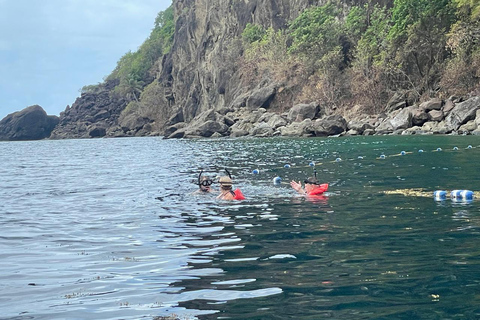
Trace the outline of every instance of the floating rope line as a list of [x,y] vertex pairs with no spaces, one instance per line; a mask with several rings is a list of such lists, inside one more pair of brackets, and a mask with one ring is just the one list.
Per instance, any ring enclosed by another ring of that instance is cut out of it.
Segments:
[[[308,165],[297,165],[290,163],[285,164],[281,167],[276,167],[267,169],[264,171],[275,171],[283,169],[298,168],[305,168],[319,166],[324,164],[324,163],[315,161],[310,161]],[[416,152],[410,151],[401,151],[400,153],[388,155],[382,154],[375,158],[377,160],[384,160],[388,158],[405,156],[414,154]],[[358,156],[357,158],[344,160],[338,156],[335,160],[327,161],[325,163],[334,163],[338,163],[346,161],[356,161],[360,160],[369,159],[365,156]],[[459,152],[462,150],[455,146],[451,149],[443,149],[439,147],[431,152]],[[251,173],[256,175],[261,173],[260,168],[256,168],[251,171]],[[480,146],[474,147],[472,145],[468,145],[464,150],[475,149],[479,148]],[[420,148],[417,153],[428,153]],[[244,167],[243,169],[249,169]]]
[[432,197],[437,201],[446,201],[450,193],[450,199],[455,202],[470,202],[480,194],[480,192],[476,191],[464,190],[453,190],[449,192],[444,190],[428,191],[424,189],[418,188],[420,189],[400,189],[383,191],[382,193],[389,195],[398,195],[420,197]]

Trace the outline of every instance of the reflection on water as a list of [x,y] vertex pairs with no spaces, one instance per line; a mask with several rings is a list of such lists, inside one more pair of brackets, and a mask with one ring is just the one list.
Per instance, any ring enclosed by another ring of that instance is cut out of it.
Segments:
[[[151,319],[175,314],[182,319],[319,319],[323,318],[368,319],[479,319],[479,208],[477,200],[469,202],[435,201],[429,195],[385,193],[386,190],[480,190],[477,174],[480,164],[472,160],[480,155],[480,148],[465,149],[463,145],[479,146],[477,137],[359,137],[355,138],[317,139],[163,140],[154,138],[51,141],[0,143],[1,168],[0,211],[0,319]],[[225,167],[233,173],[235,185],[241,188],[248,200],[234,203],[216,200],[214,195],[191,195],[196,187],[193,182],[202,168],[211,176],[223,175]],[[319,180],[330,183],[329,193],[316,199],[300,197],[287,185],[290,180],[302,180],[313,172],[310,162],[315,162]],[[271,179],[276,176],[282,177],[283,184],[274,185]]]

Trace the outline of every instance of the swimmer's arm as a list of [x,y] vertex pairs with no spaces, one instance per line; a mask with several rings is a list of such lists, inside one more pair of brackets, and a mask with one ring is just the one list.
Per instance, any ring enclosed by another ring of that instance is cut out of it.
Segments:
[[304,189],[303,190],[302,186],[300,182],[293,181],[293,179],[290,183],[291,187],[299,193],[301,194],[305,194],[306,193]]

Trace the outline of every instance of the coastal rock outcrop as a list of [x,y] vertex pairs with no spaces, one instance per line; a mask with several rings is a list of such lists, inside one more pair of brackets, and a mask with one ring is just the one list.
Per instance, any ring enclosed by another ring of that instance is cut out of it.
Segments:
[[12,141],[19,140],[41,140],[49,137],[53,129],[59,122],[59,118],[56,116],[50,116],[45,112],[43,108],[37,105],[33,105],[22,110],[8,115],[0,121],[0,140],[8,140]]
[[116,83],[107,81],[103,84],[98,86],[93,92],[85,92],[77,99],[71,107],[67,107],[60,115],[60,121],[51,134],[51,139],[80,138],[93,138],[104,137],[111,131],[113,137],[115,131],[117,136],[123,136],[127,134],[122,129],[118,135],[118,120],[121,113],[126,107],[126,101],[118,95],[113,92]]

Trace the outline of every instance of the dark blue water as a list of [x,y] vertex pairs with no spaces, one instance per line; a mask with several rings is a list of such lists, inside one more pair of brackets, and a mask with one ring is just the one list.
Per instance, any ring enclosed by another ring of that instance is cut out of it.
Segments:
[[[480,319],[480,224],[479,199],[467,202],[435,201],[431,195],[434,190],[480,190],[480,138],[471,136],[410,136],[313,139],[168,140],[147,138],[18,142],[0,142],[0,319],[192,319]],[[212,176],[223,175],[226,167],[248,200],[234,203],[217,201],[214,196],[194,196],[194,183],[200,168]],[[306,199],[296,194],[287,183],[290,179],[301,180],[313,174],[314,167],[321,182],[330,182],[329,192],[324,198]],[[284,183],[278,186],[272,183],[274,176],[280,176]]]

